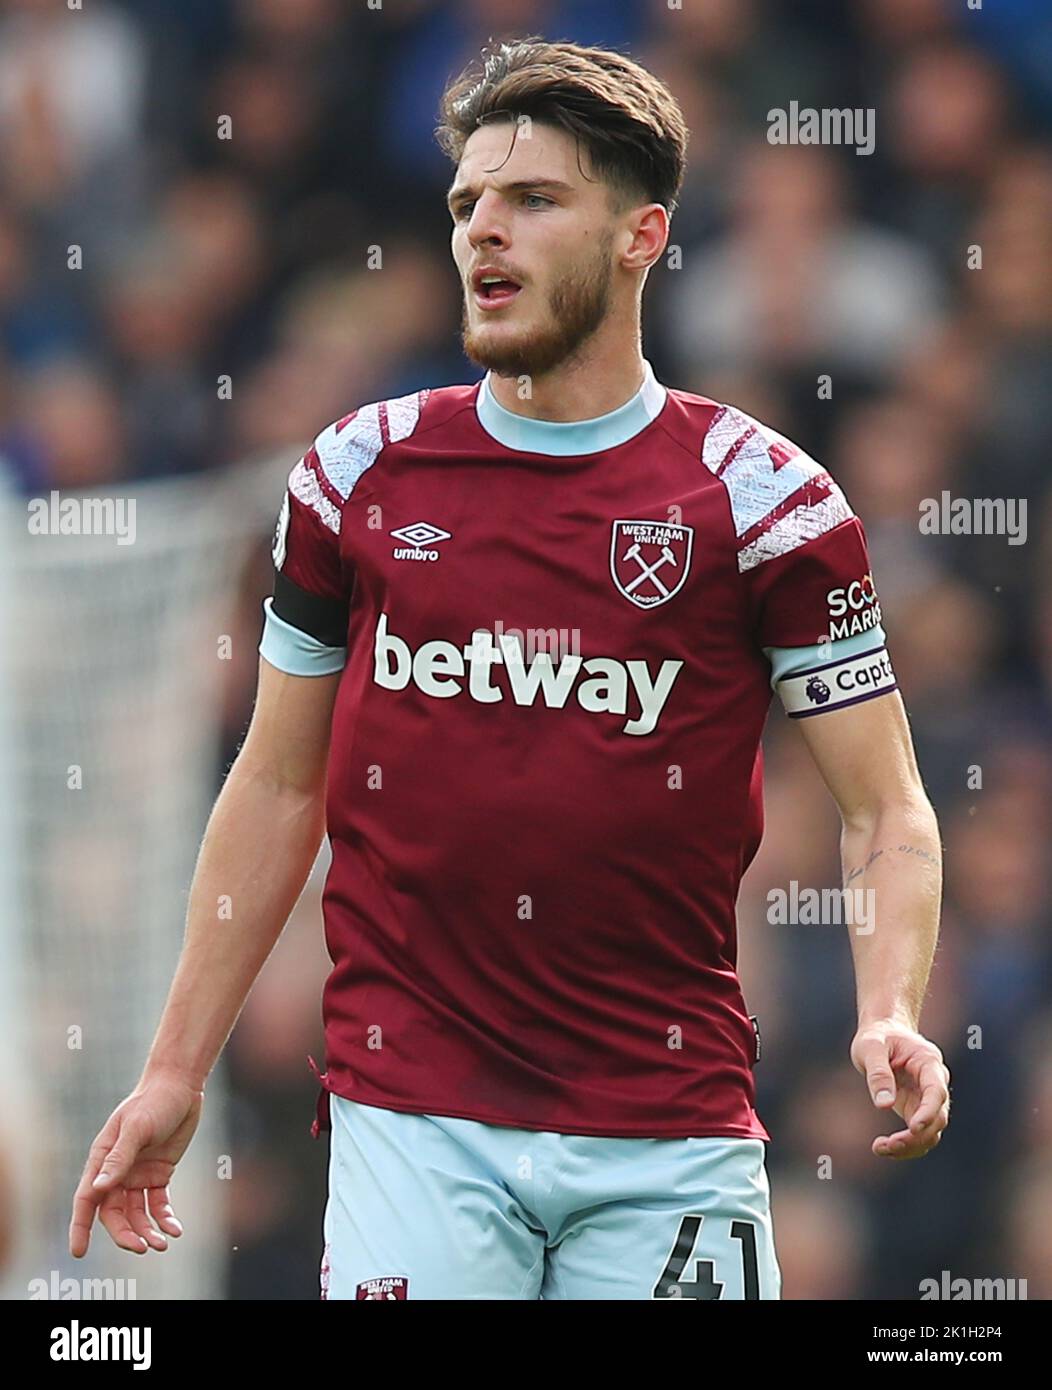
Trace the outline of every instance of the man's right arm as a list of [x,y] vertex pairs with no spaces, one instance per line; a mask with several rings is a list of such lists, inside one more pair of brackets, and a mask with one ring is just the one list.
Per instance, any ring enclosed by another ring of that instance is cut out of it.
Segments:
[[231,1032],[255,978],[275,944],[313,866],[324,831],[326,776],[333,705],[346,655],[351,583],[341,552],[342,508],[357,477],[376,457],[380,435],[375,407],[356,427],[357,411],[325,428],[291,471],[273,537],[274,593],[266,602],[256,703],[248,733],[210,816],[191,886],[184,946],[152,1046],[136,1088],[113,1112],[92,1145],[74,1199],[69,1248],[75,1256],[86,1254],[95,1213],[118,1246],[138,1253],[167,1247],[167,1236],[181,1233],[167,1194],[172,1172],[191,1140],[199,1120],[205,1081]]
[[95,1213],[116,1244],[134,1253],[166,1249],[168,1237],[182,1233],[167,1192],[172,1173],[197,1128],[205,1081],[230,1034],[255,979],[276,942],[308,878],[324,834],[326,776],[331,719],[340,672],[308,676],[288,674],[261,658],[256,702],[248,733],[213,808],[200,850],[190,892],[184,945],[155,1037],[137,1087],[115,1110],[93,1142],[73,1203],[69,1250],[78,1258],[87,1252]]
[[298,676],[285,673],[261,658],[256,704],[247,736],[219,795],[206,828],[190,892],[184,946],[158,1030],[143,1071],[143,1082],[157,1071],[174,1073],[200,1090],[216,1061],[255,979],[274,946],[302,890],[316,858],[325,827],[325,789],[330,723],[340,675]]

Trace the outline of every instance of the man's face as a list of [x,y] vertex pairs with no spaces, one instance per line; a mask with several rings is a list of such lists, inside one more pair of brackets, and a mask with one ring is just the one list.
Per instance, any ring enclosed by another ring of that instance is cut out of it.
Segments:
[[[607,184],[579,172],[576,141],[562,129],[544,124],[496,120],[474,132],[466,143],[449,198],[453,220],[452,251],[464,288],[461,342],[469,359],[501,376],[539,376],[562,363],[600,326],[610,310],[614,278],[612,251],[615,229]],[[519,287],[479,285],[478,272],[489,265],[504,273]]]

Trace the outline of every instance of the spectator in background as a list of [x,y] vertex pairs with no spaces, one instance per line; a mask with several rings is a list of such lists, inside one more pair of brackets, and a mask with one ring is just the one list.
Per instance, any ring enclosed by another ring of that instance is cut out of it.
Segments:
[[848,215],[843,175],[835,152],[817,147],[780,147],[762,144],[747,147],[742,153],[735,181],[732,222],[715,246],[685,261],[674,338],[676,349],[700,382],[714,365],[758,368],[763,371],[847,374],[867,379],[883,380],[900,353],[930,332],[939,301],[939,282],[927,257],[899,235],[857,222]]
[[101,0],[74,14],[63,0],[7,0],[6,13],[0,17],[0,159],[8,197],[56,238],[75,221],[73,240],[101,242],[119,239],[133,211],[144,173],[141,141],[147,52],[138,27],[119,9]]

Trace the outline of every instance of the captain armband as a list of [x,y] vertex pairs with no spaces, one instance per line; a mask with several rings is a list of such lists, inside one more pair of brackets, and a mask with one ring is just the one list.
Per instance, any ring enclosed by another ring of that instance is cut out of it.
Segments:
[[775,647],[763,648],[772,666],[772,686],[778,693],[789,717],[801,718],[857,704],[898,689],[882,626],[876,624],[863,633],[808,647],[781,648]]

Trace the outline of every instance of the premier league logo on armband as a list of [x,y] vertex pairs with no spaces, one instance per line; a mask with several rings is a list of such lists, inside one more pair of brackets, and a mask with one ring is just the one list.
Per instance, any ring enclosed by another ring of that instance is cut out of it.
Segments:
[[823,705],[829,701],[831,694],[830,687],[817,675],[810,678],[805,689],[806,696],[813,704]]
[[691,527],[650,520],[619,520],[614,521],[610,557],[611,574],[616,587],[623,596],[639,608],[649,609],[667,602],[681,589],[689,573],[694,532]]

